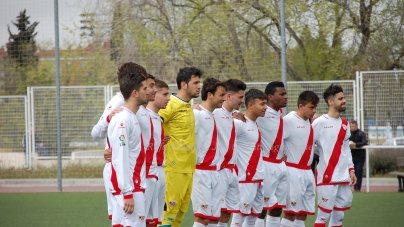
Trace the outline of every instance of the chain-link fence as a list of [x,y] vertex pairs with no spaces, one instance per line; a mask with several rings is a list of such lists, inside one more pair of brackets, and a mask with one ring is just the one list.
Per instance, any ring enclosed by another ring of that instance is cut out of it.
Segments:
[[384,143],[388,139],[395,137],[403,137],[404,115],[404,71],[371,71],[367,72],[357,72],[359,83],[361,89],[360,94],[361,107],[360,116],[360,127],[367,134],[370,144],[379,145]]

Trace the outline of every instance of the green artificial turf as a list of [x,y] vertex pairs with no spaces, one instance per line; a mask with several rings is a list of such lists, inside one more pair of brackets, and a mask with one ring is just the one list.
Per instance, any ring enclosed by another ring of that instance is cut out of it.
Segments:
[[[107,218],[105,193],[99,192],[88,192],[78,193],[65,192],[61,193],[0,193],[0,226],[15,227],[22,227],[26,226],[35,227],[73,227],[92,227],[111,226],[111,222]],[[397,227],[404,226],[404,193],[365,193],[354,193],[354,198],[351,210],[345,212],[345,217],[343,222],[343,226],[350,227]],[[190,206],[188,213],[185,216],[182,227],[191,227],[193,223],[192,207]],[[313,226],[315,217],[313,216],[306,221],[306,227]]]

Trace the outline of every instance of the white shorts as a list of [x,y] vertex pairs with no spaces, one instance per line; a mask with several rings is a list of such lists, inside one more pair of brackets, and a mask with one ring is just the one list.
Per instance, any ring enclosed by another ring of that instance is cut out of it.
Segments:
[[113,204],[112,225],[112,226],[117,225],[121,225],[135,227],[144,227],[146,226],[145,217],[145,202],[144,193],[142,192],[134,192],[133,194],[134,204],[135,204],[134,208],[134,212],[131,214],[126,214],[123,210],[124,204],[124,200],[123,195],[117,195],[112,197]]
[[151,205],[147,213],[146,220],[146,222],[150,224],[152,226],[156,224],[161,224],[162,220],[162,213],[163,215],[165,200],[164,202],[165,194],[165,176],[164,169],[162,166],[158,166],[156,175],[158,179],[155,183],[155,184],[152,196],[150,192],[148,195],[147,190],[149,189],[149,183],[147,183],[147,187],[145,195],[145,197],[147,193],[146,201],[146,203],[150,196],[150,200],[151,199],[150,203]]
[[218,183],[219,179],[219,175],[218,171],[206,170],[201,170],[197,169],[193,176],[193,184],[191,197],[194,215],[194,216],[208,219],[213,220],[220,220],[220,209],[222,194]]
[[327,213],[331,213],[333,209],[342,211],[349,210],[352,202],[353,197],[351,189],[349,184],[340,184],[336,185],[321,185],[317,186],[318,204],[319,209]]
[[284,213],[289,213],[295,215],[301,214],[314,215],[315,213],[315,191],[316,187],[313,173],[311,169],[305,170],[300,169],[292,167],[286,167],[289,175],[289,192],[287,198],[287,203],[285,208]]
[[263,210],[270,210],[276,208],[286,208],[287,195],[289,190],[289,181],[285,163],[283,161],[280,163],[275,163],[264,161],[263,164],[265,174],[264,181],[264,205]]
[[103,172],[103,177],[105,189],[106,190],[107,204],[108,218],[111,219],[112,219],[112,198],[113,196],[111,192],[110,191],[109,184],[110,186],[111,168],[111,163],[109,162],[107,162],[104,167]]
[[153,209],[157,208],[155,204],[153,204],[153,199],[155,196],[155,192],[157,183],[157,179],[155,178],[146,178],[146,183],[147,187],[144,194],[145,198],[145,203],[146,219],[146,223],[150,223],[148,224],[153,225],[159,221],[153,216],[157,215],[156,212],[153,212]]
[[263,186],[262,182],[255,182],[253,183],[239,183],[240,197],[240,204],[239,209],[240,213],[244,216],[252,215],[253,216],[260,216],[263,208]]
[[233,213],[239,212],[240,205],[238,180],[236,172],[227,168],[224,169],[219,171],[219,185],[222,189],[221,210],[226,212]]

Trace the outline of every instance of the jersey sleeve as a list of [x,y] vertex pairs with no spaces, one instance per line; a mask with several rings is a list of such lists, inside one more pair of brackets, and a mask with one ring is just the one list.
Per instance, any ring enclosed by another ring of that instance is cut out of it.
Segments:
[[319,133],[319,129],[320,129],[319,125],[319,121],[316,119],[312,124],[314,134],[313,143],[313,152],[318,155],[319,155],[319,150],[317,145],[317,141]]
[[115,119],[113,118],[109,127],[108,132],[109,140],[111,145],[112,153],[112,162],[114,169],[116,173],[118,186],[120,188],[123,195],[127,195],[131,194],[134,188],[133,182],[131,182],[131,172],[129,166],[129,148],[128,143],[130,138],[129,133],[131,129],[130,124],[126,119]]
[[351,135],[350,130],[350,126],[348,122],[347,129],[346,136],[345,136],[343,144],[343,152],[348,162],[349,171],[354,171],[354,165],[352,159],[352,155],[351,150],[349,146],[349,139]]
[[162,120],[163,120],[163,124],[164,124],[170,121],[170,120],[172,116],[173,108],[171,104],[173,103],[169,102],[165,109],[160,109],[158,113]]
[[284,127],[283,134],[283,140],[287,139],[289,137],[290,133],[290,129],[289,125],[291,124],[288,124],[289,120],[289,118],[283,118]]
[[108,115],[115,109],[123,106],[123,98],[122,98],[117,95],[116,94],[109,102],[106,106],[106,107],[101,117],[97,123],[93,128],[91,134],[94,139],[105,139],[107,136],[107,131],[109,123],[107,120]]

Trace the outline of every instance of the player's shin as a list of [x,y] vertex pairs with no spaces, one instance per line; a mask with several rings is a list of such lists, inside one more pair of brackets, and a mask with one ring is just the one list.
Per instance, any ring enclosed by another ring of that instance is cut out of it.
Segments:
[[329,227],[333,227],[342,226],[342,222],[344,217],[344,211],[341,211],[333,210],[331,214],[330,222],[329,223]]

